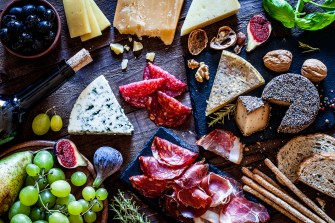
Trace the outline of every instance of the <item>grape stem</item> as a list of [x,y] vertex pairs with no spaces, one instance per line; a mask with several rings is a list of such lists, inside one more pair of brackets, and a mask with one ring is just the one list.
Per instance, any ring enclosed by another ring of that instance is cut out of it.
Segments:
[[87,212],[91,210],[95,203],[92,203],[90,207],[83,213],[82,212],[81,216],[84,216]]
[[55,113],[55,106],[54,106],[50,108],[45,112],[45,114],[49,114],[47,113],[52,109],[53,109]]

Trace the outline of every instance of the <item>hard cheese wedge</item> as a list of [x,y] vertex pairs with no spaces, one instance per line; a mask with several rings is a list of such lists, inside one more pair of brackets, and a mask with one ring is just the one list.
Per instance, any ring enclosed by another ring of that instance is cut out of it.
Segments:
[[91,32],[91,29],[87,13],[86,7],[85,0],[63,0],[63,3],[67,22],[70,35],[71,38],[77,37]]
[[118,0],[113,24],[118,30],[122,34],[133,34],[139,36],[159,37],[166,45],[170,45],[173,41],[176,28],[180,12],[183,4],[183,0]]
[[101,75],[88,85],[79,96],[71,112],[69,121],[68,132],[71,134],[123,134],[130,135],[134,129],[132,124],[130,123],[123,110],[116,99],[107,81],[103,75]]
[[201,28],[226,18],[237,13],[240,9],[240,5],[238,1],[239,0],[193,0],[190,7],[183,25],[181,31],[181,36],[185,35],[196,29]]
[[264,84],[265,82],[263,78],[257,70],[248,62],[241,57],[227,51],[223,50],[214,81],[209,98],[207,102],[206,112],[206,116],[218,110],[229,103],[235,100],[239,96],[252,90]]
[[109,20],[106,17],[98,6],[95,2],[94,0],[89,0],[91,7],[96,18],[100,29],[100,31],[102,31],[109,27],[111,24]]
[[90,25],[91,31],[90,33],[85,34],[81,36],[80,35],[81,41],[86,41],[88,40],[96,37],[102,35],[102,33],[99,26],[97,19],[94,14],[93,10],[90,3],[90,0],[84,0],[85,2],[87,13]]

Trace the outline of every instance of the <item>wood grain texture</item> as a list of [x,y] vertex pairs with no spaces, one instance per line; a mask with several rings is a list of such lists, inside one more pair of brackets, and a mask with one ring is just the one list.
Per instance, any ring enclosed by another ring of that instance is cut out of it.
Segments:
[[[118,86],[136,81],[142,80],[143,72],[146,63],[145,56],[147,52],[156,52],[155,63],[186,82],[186,78],[183,57],[187,50],[187,36],[180,38],[180,30],[192,0],[185,0],[175,38],[171,46],[166,46],[157,38],[150,38],[144,37],[142,41],[144,48],[140,55],[135,55],[131,52],[127,52],[120,56],[113,55],[108,45],[112,42],[131,45],[128,39],[128,35],[122,35],[112,27],[103,32],[101,37],[82,43],[79,38],[70,39],[66,23],[62,1],[50,0],[61,16],[62,28],[61,44],[53,53],[44,58],[35,60],[25,60],[14,57],[7,52],[0,45],[0,94],[13,94],[44,75],[48,75],[48,70],[59,61],[70,57],[84,47],[92,53],[93,63],[81,70],[70,80],[50,96],[44,99],[27,112],[24,124],[18,137],[11,145],[29,140],[56,140],[60,138],[68,138],[74,141],[79,149],[91,162],[96,149],[105,145],[116,148],[122,153],[124,160],[121,170],[106,180],[105,185],[109,192],[109,200],[119,190],[129,191],[117,179],[128,164],[132,161],[148,139],[152,136],[158,127],[148,119],[148,113],[143,109],[136,109],[125,102],[119,95]],[[118,100],[136,129],[132,136],[76,136],[68,135],[67,129],[70,112],[75,101],[84,88],[99,75],[104,75],[109,82]],[[246,33],[246,29],[249,18],[253,15],[260,13],[265,14],[261,5],[261,1],[247,0],[241,0],[241,11],[236,15],[204,28],[210,40],[215,36],[219,27],[226,25],[231,26],[234,30]],[[258,143],[247,148],[241,165],[259,169],[274,178],[263,163],[264,158],[268,158],[275,162],[275,156],[279,149],[287,141],[277,140],[271,140],[266,142]],[[52,106],[56,106],[57,113],[63,117],[64,127],[59,133],[50,132],[41,137],[35,136],[31,129],[31,122],[38,113],[44,112]],[[208,160],[224,171],[238,179],[242,176],[240,165],[233,164],[209,152],[200,151]],[[177,128],[172,129],[178,136],[190,144],[195,144],[196,140],[193,117],[190,117],[185,124]],[[317,196],[327,201],[326,212],[335,218],[335,200],[320,194],[304,185],[297,184],[313,201]],[[293,35],[299,35],[301,31],[285,29],[280,23],[270,19],[273,25],[272,37],[284,38]],[[95,0],[112,23],[116,4],[117,0]],[[141,210],[148,215],[152,222],[166,223],[174,221],[166,220],[166,216],[160,216],[144,203],[138,200]],[[276,223],[291,222],[288,218],[273,210],[271,222]],[[177,98],[190,107],[189,93],[185,94]],[[121,62],[123,58],[129,59],[129,65],[126,71],[121,71]],[[1,11],[11,0],[2,0],[0,4]],[[113,212],[109,212],[110,222],[113,216]]]

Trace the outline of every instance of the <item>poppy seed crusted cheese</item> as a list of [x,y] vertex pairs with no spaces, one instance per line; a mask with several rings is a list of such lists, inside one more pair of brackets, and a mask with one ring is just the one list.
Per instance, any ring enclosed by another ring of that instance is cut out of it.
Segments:
[[277,131],[283,133],[297,133],[303,130],[309,126],[315,119],[318,113],[320,102],[319,94],[316,88],[310,80],[305,77],[301,75],[289,73],[278,76],[274,78],[266,85],[264,90],[262,94],[262,98],[272,103],[280,105],[289,106],[289,107]]

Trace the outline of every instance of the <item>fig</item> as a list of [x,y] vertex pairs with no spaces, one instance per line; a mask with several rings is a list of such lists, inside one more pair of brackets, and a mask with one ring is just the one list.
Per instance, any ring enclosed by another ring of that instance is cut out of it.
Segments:
[[272,29],[271,23],[262,15],[254,15],[250,20],[248,24],[247,29],[248,41],[246,51],[249,52],[256,48],[258,46],[262,44],[267,41],[270,36]]
[[59,139],[54,146],[55,153],[57,157],[59,164],[66,168],[70,169],[75,168],[79,166],[86,166],[87,164],[86,160],[83,157],[79,152],[77,148],[73,142],[67,139]]

